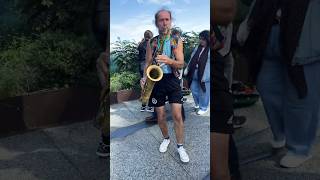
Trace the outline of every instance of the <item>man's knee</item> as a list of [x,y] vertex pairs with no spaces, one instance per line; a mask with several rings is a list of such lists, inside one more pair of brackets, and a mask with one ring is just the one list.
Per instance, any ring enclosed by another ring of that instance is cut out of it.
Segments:
[[175,123],[182,123],[183,122],[182,119],[182,115],[180,111],[179,113],[175,113],[173,116],[173,119]]
[[158,107],[160,108],[156,108],[158,121],[161,122],[163,122],[165,119],[165,113],[164,108]]

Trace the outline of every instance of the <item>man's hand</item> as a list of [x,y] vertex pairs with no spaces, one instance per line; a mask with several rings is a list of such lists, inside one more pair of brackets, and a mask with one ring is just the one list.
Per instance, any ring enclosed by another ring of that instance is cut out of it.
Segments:
[[143,89],[146,81],[146,78],[144,77],[140,79],[140,83],[141,89]]
[[158,60],[156,61],[161,64],[162,63],[169,65],[171,65],[173,62],[168,56],[164,55],[156,55],[158,56],[154,59]]

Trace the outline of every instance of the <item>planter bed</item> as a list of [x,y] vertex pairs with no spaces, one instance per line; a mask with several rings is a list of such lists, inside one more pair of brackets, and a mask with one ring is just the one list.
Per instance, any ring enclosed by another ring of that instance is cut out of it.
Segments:
[[26,95],[8,98],[0,100],[0,136],[11,132],[29,130],[67,123],[89,120],[94,118],[99,105],[99,101],[100,89],[96,88],[88,88],[83,87],[79,88],[69,88],[36,92]]

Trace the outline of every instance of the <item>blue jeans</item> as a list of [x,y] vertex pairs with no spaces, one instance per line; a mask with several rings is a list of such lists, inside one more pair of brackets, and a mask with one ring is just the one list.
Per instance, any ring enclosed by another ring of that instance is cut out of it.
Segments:
[[282,59],[279,49],[279,29],[276,25],[272,30],[261,69],[258,76],[257,83],[257,90],[259,91],[270,126],[275,140],[277,141],[286,140],[286,145],[289,151],[290,152],[301,155],[308,155],[315,140],[319,120],[320,100],[320,61],[303,66],[308,89],[308,93],[306,97],[302,99],[298,98],[297,91],[291,82],[288,76],[287,66]]
[[210,82],[205,82],[205,86],[206,90],[205,92],[201,89],[200,84],[198,80],[198,75],[197,70],[195,70],[193,78],[190,89],[192,89],[191,90],[196,107],[197,106],[199,106],[200,110],[204,110],[204,111],[208,109],[209,105],[210,97]]

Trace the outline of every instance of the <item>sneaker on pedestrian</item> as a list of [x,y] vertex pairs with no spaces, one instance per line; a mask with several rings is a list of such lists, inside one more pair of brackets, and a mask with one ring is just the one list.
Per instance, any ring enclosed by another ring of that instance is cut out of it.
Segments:
[[207,111],[208,113],[208,109],[204,110],[201,109],[197,111],[197,115],[202,115],[206,113]]
[[196,111],[199,109],[199,105],[195,105],[194,108]]
[[146,110],[148,112],[154,112],[154,107],[147,107]]
[[233,124],[233,128],[236,129],[243,127],[243,125],[244,125],[246,121],[246,117],[244,116],[233,116],[233,120],[232,118]]
[[169,144],[170,144],[170,139],[164,139],[162,143],[160,144],[159,151],[162,153],[166,152]]
[[140,111],[140,112],[144,112],[146,110],[146,106],[141,106]]
[[280,166],[286,168],[294,168],[299,166],[312,157],[312,155],[301,155],[295,154],[291,152],[288,152],[280,161]]
[[177,148],[178,154],[179,152],[180,160],[185,163],[189,162],[189,157],[187,153],[186,152],[186,151],[183,146],[179,146],[181,147]]
[[110,145],[108,145],[102,142],[101,141],[96,152],[96,154],[100,157],[106,157],[110,156]]

